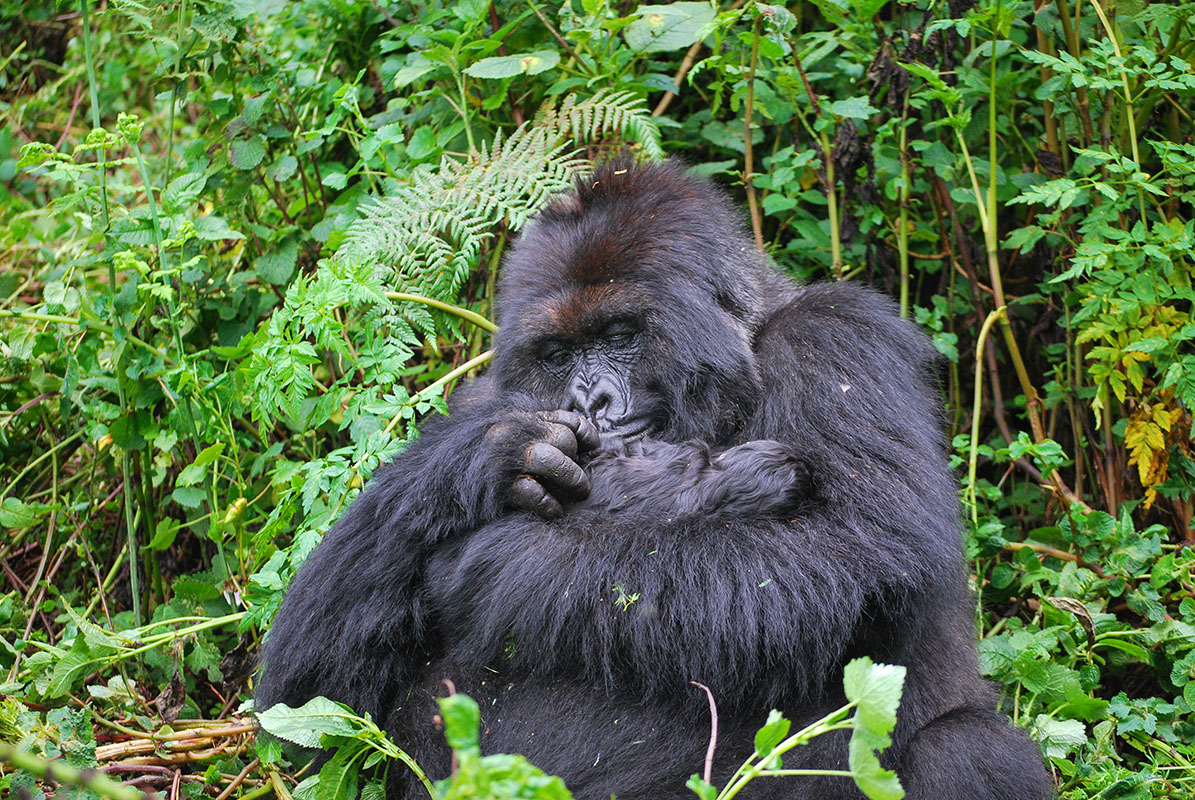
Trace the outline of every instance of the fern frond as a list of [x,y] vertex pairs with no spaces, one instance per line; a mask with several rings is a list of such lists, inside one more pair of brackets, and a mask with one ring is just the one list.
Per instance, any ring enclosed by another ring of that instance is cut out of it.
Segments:
[[629,91],[602,89],[592,97],[578,102],[575,95],[569,95],[557,107],[550,102],[542,106],[536,117],[536,123],[548,127],[577,144],[599,140],[610,134],[618,134],[640,145],[647,156],[658,160],[664,157],[659,130],[649,113],[642,98]]
[[399,286],[446,300],[454,299],[461,284],[476,266],[481,247],[498,223],[503,222],[517,230],[549,201],[550,196],[571,187],[572,174],[585,164],[565,149],[568,142],[546,126],[525,124],[504,139],[499,133],[493,144],[463,160],[445,156],[436,171],[424,166],[413,171],[407,183],[386,197],[370,199],[362,208],[363,217],[351,225],[336,259],[368,259],[374,263],[397,269]]

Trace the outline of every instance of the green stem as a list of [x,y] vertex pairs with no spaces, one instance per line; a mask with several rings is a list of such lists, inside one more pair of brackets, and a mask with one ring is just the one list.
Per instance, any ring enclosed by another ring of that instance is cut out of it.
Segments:
[[497,330],[496,324],[479,314],[467,309],[449,304],[433,298],[421,295],[393,291],[385,293],[387,299],[420,303],[454,315],[492,333]]
[[[1120,70],[1126,108],[1125,115],[1128,128],[1128,137],[1133,159],[1139,171],[1141,163],[1137,140],[1137,133],[1133,107],[1133,100],[1127,71],[1124,66],[1124,58],[1115,32],[1098,0],[1091,0],[1094,9],[1101,23],[1117,57],[1120,61]],[[1146,216],[1143,190],[1138,185],[1136,189],[1137,194],[1140,218],[1144,221]]]
[[[132,612],[136,623],[141,621],[139,588],[137,571],[136,534],[134,527],[133,492],[129,454],[121,449],[120,462],[123,484],[123,501],[126,530],[128,541],[128,558]],[[100,129],[100,111],[88,12],[89,0],[81,0],[82,24],[85,47],[85,58],[89,85],[92,125],[94,129]],[[127,329],[116,309],[116,277],[114,260],[108,257],[108,275],[109,315],[115,340],[127,336]],[[110,226],[110,215],[106,187],[106,148],[101,148],[97,155],[99,177],[101,192],[101,208],[105,236]],[[129,414],[124,384],[123,354],[119,349],[113,366],[122,417],[127,419]],[[115,330],[120,330],[121,337],[116,335]]]
[[899,220],[897,234],[900,277],[899,299],[900,317],[909,318],[909,260],[908,209],[911,179],[907,147],[907,114],[908,106],[906,97],[904,113],[902,116],[899,142],[901,166],[901,185],[899,189]]
[[1005,307],[1001,306],[988,314],[981,328],[976,346],[973,407],[972,412],[971,437],[969,450],[968,465],[967,500],[971,510],[972,523],[978,524],[978,517],[975,485],[976,481],[980,414],[982,399],[983,375],[982,360],[987,337],[993,324],[1005,315]]
[[[115,336],[115,331],[113,326],[83,318],[79,318],[25,311],[0,309],[0,317],[4,317],[31,322],[43,322],[88,327]],[[176,364],[175,360],[162,350],[129,333],[123,332],[123,338],[147,350],[171,366]]]
[[758,17],[754,20],[753,35],[744,113],[745,139],[745,156],[743,180],[746,191],[754,238],[757,250],[762,253],[766,252],[762,232],[762,221],[754,185],[754,161],[752,135],[755,78],[758,59],[761,22]]
[[[485,364],[493,358],[494,350],[490,349],[471,359],[452,370],[439,379],[415,394],[407,401],[406,406],[412,406],[426,396],[434,393],[452,381],[472,370]],[[387,426],[385,431],[388,435],[402,418],[401,413],[395,415]]]
[[836,193],[836,180],[834,166],[833,149],[827,131],[823,128],[818,134],[822,149],[826,184],[831,245],[832,267],[836,279],[841,280],[845,277],[841,252],[839,217]]

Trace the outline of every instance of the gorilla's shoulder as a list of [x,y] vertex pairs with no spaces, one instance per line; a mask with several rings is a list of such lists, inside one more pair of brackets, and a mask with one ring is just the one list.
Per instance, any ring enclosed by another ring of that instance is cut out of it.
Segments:
[[826,282],[803,286],[793,298],[774,311],[761,330],[758,339],[761,360],[769,347],[817,353],[823,358],[836,354],[844,361],[865,361],[873,370],[896,361],[915,368],[932,368],[941,358],[923,331],[910,320],[901,318],[895,301],[883,293],[861,284],[848,282]]

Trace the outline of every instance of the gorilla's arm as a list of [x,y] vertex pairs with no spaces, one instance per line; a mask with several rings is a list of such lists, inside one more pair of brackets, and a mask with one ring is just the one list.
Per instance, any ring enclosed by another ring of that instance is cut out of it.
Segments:
[[717,450],[702,442],[692,441],[676,444],[653,441],[637,443],[630,454],[602,453],[585,465],[593,486],[590,494],[576,509],[599,509],[616,514],[627,512],[652,513],[673,517],[695,514],[716,514],[725,519],[769,517],[778,518],[796,512],[809,494],[810,478],[807,465],[780,442],[765,440]]
[[[780,441],[808,465],[812,485],[806,502],[788,519],[736,519],[727,514],[666,516],[654,500],[617,514],[582,508],[551,524],[523,516],[489,527],[438,554],[432,566],[434,598],[450,641],[499,667],[504,658],[531,672],[577,674],[648,692],[685,691],[689,680],[706,681],[723,699],[764,692],[773,696],[799,688],[815,692],[849,654],[866,651],[898,661],[903,654],[879,652],[876,643],[909,641],[897,629],[919,624],[911,613],[940,584],[958,584],[942,572],[961,569],[953,487],[946,469],[930,380],[933,353],[912,325],[895,317],[890,302],[850,285],[812,287],[776,314],[761,333],[757,350],[764,383],[760,406],[741,439]],[[669,492],[661,482],[652,492]]]
[[455,536],[474,530],[520,507],[549,516],[541,483],[563,496],[585,493],[587,478],[565,454],[597,443],[596,431],[573,414],[536,412],[532,401],[516,396],[496,397],[484,377],[459,391],[453,401],[451,418],[429,421],[421,438],[389,465],[382,468],[303,565],[271,627],[264,649],[265,672],[254,696],[260,710],[281,701],[295,706],[318,694],[327,696],[378,717],[396,692],[403,691],[411,667],[431,643],[426,641],[425,610],[420,588],[428,552]]

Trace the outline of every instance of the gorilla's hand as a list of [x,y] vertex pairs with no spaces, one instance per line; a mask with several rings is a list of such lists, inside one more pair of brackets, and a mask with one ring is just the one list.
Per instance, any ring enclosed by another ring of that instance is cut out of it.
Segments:
[[576,460],[579,453],[596,448],[599,444],[598,432],[592,422],[575,413],[562,410],[532,412],[515,412],[490,426],[484,439],[492,449],[503,473],[498,480],[510,482],[509,503],[517,509],[532,512],[546,519],[559,518],[563,513],[561,501],[582,499],[589,494],[589,479]]
[[621,453],[608,450],[599,453],[587,466],[593,490],[581,507],[611,512],[644,512],[660,515],[716,514],[720,517],[777,517],[797,512],[812,494],[810,469],[787,446],[772,440],[753,441],[717,452],[698,441],[671,444],[647,440]]
[[798,509],[802,503],[809,499],[812,492],[811,474],[808,465],[783,444],[770,440],[748,442],[725,450],[712,458],[712,466],[717,471],[708,482],[707,503],[719,508],[733,507],[742,512],[767,510],[784,513]]

